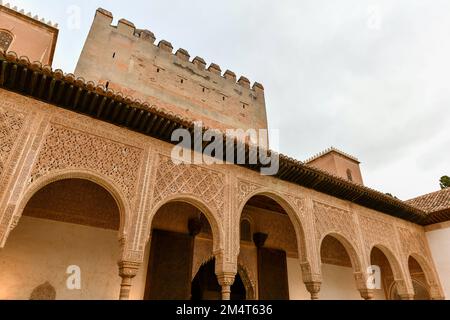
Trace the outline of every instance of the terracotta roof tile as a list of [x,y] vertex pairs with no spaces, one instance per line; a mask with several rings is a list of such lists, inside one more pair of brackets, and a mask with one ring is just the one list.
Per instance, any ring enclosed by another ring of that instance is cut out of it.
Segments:
[[445,189],[424,195],[405,201],[407,203],[429,213],[445,210],[446,209],[450,209],[450,188],[445,188]]

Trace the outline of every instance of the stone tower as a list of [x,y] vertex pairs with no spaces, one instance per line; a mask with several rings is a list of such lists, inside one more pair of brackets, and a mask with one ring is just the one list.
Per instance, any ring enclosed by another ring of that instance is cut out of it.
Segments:
[[114,18],[111,13],[103,9],[98,9],[75,71],[75,75],[98,82],[109,88],[140,99],[167,111],[198,121],[202,121],[204,126],[220,130],[229,129],[267,129],[267,121],[263,86],[257,82],[252,85],[246,77],[237,78],[233,72],[228,70],[223,73],[220,67],[212,62],[207,68],[206,62],[200,57],[191,58],[187,50],[181,49],[174,51],[170,42],[162,40],[155,44],[155,36],[151,31],[138,29],[129,21],[121,19],[116,26],[111,25]]
[[23,9],[19,11],[16,7],[11,8],[9,4],[4,5],[0,0],[0,49],[6,51],[13,51],[22,56],[26,56],[32,61],[38,61],[45,65],[51,65],[52,63],[58,36],[58,32],[57,25],[36,16],[34,16],[30,13],[25,13]]
[[319,168],[344,179],[363,185],[363,180],[360,168],[360,162],[357,158],[339,150],[333,147],[328,149],[305,161],[306,164]]

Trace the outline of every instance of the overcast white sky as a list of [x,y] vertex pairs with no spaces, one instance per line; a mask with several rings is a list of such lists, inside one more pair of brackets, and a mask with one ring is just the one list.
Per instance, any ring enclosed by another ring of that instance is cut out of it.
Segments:
[[[223,70],[229,69],[265,85],[270,129],[280,129],[279,151],[302,161],[332,145],[359,158],[366,186],[407,199],[439,189],[438,179],[443,175],[450,175],[450,0],[387,0],[383,1],[351,0],[282,0],[278,1],[254,0],[149,0],[108,1],[92,0],[11,0],[12,4],[59,23],[60,33],[54,64],[66,72],[73,72],[96,9],[102,7],[114,13],[115,20],[125,18],[135,23],[137,27],[153,31],[158,39],[170,40],[175,48],[186,48],[192,57],[199,55],[209,62],[219,63]],[[80,10],[80,23],[78,28],[72,16]]]

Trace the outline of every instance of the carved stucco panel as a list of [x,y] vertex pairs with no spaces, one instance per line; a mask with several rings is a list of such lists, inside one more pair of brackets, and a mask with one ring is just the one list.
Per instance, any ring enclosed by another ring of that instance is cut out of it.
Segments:
[[30,183],[38,178],[56,170],[73,169],[90,170],[103,175],[114,181],[128,199],[131,200],[135,197],[139,171],[141,164],[143,150],[121,143],[57,124],[52,124],[47,133],[38,156],[31,173]]
[[[316,235],[317,250],[319,250],[318,259],[320,256],[320,242],[324,236],[331,233],[335,233],[344,236],[350,243],[355,252],[351,250],[347,250],[350,257],[353,262],[361,263],[361,251],[359,241],[358,227],[351,212],[346,210],[323,203],[315,201],[313,202],[314,212],[314,220]],[[353,267],[357,270],[361,265]]]
[[207,169],[203,167],[195,165],[179,164],[175,164],[170,157],[162,155],[159,158],[158,167],[156,173],[156,184],[153,190],[153,207],[170,196],[180,194],[187,194],[196,196],[202,199],[206,205],[214,210],[219,217],[223,217],[223,213],[225,209],[225,176],[223,173]]
[[[410,255],[414,254],[416,258],[420,258],[417,260],[422,268],[426,276],[432,298],[442,298],[443,294],[442,289],[428,250],[424,233],[418,231],[411,228],[407,228],[398,226],[397,228],[402,246],[402,251],[404,258],[405,268],[408,268],[408,259]],[[419,261],[421,258],[423,261]]]
[[18,110],[13,103],[4,100],[0,102],[0,245],[4,245],[7,235],[11,228],[10,225],[17,225],[17,219],[12,222],[14,210],[15,206],[1,200],[12,192],[4,187],[13,179],[14,170],[17,164],[27,135],[25,131],[27,114]]
[[382,245],[391,250],[394,254],[398,254],[397,247],[395,241],[396,237],[393,223],[370,217],[363,215],[359,216],[360,225],[364,241],[366,252],[370,255],[372,247],[375,245]]
[[420,233],[410,229],[402,227],[398,227],[399,235],[403,253],[405,257],[408,257],[410,254],[415,253],[422,255],[424,257],[428,256],[425,242],[424,235],[420,234]]
[[[306,212],[306,202],[305,198],[298,197],[290,194],[285,194],[285,197],[294,209],[296,213],[296,214],[300,216],[302,220],[307,219]],[[304,228],[307,226],[301,226]]]
[[316,236],[319,241],[328,233],[335,232],[343,235],[356,246],[358,245],[357,228],[351,212],[326,204],[314,201],[314,212],[315,218]]
[[262,188],[262,186],[243,180],[238,180],[237,191],[237,197],[238,201],[237,202],[237,208],[239,208],[243,205],[243,201],[251,194],[255,192],[257,190]]
[[23,113],[17,112],[11,109],[2,107],[0,105],[0,180],[1,180],[6,168],[6,163],[10,156],[14,146],[23,128],[25,120],[25,116]]

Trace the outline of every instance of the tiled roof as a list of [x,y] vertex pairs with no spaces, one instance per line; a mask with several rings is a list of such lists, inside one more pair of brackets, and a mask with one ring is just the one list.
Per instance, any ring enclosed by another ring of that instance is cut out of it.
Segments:
[[445,189],[424,195],[418,197],[413,199],[408,200],[405,202],[416,207],[429,213],[440,211],[447,209],[450,209],[450,188],[445,188]]

